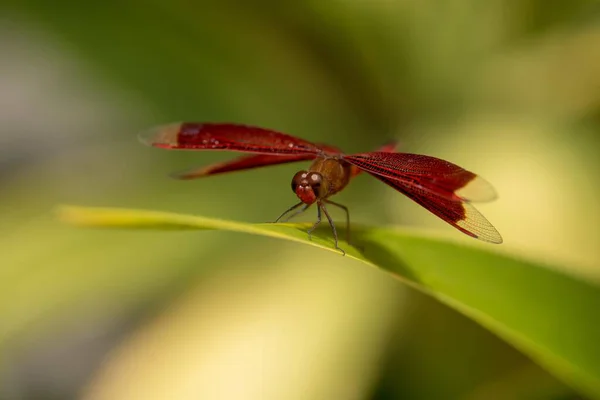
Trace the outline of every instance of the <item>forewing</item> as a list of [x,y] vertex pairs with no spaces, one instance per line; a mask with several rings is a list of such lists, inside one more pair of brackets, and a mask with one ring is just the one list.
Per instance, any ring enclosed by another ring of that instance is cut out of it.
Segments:
[[305,153],[303,154],[282,155],[260,154],[246,155],[227,161],[185,171],[171,174],[173,178],[186,180],[199,178],[224,173],[235,171],[251,169],[268,166],[314,159],[315,155],[311,153]]
[[451,200],[416,186],[397,181],[392,180],[381,175],[371,174],[372,175],[405,195],[457,229],[470,236],[478,239],[492,243],[499,244],[503,242],[501,235],[495,228],[477,209],[467,202],[459,200]]
[[324,152],[319,146],[308,141],[275,131],[257,127],[234,124],[204,123],[176,123],[157,127],[139,135],[140,140],[147,145],[167,149],[194,150],[223,150],[267,154],[280,154],[284,155],[295,154],[320,154]]
[[[377,152],[394,152],[397,150],[398,142],[396,141],[390,141],[378,149]],[[354,165],[352,165],[351,170],[351,176],[354,177],[360,174],[362,171],[358,166]]]
[[494,200],[497,196],[495,191],[491,185],[481,177],[450,162],[433,157],[408,153],[386,152],[370,152],[343,156],[344,160],[357,167],[376,176],[387,178],[421,190],[427,191],[450,200],[476,201],[480,202]]

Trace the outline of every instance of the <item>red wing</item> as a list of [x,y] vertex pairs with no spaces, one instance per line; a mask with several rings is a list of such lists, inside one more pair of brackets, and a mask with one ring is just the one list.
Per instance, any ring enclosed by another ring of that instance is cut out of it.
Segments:
[[[376,151],[381,152],[395,152],[399,143],[396,141],[390,141],[381,147]],[[360,174],[362,171],[360,168],[355,165],[352,165],[351,170],[351,177],[354,177]]]
[[451,200],[423,189],[416,185],[392,180],[380,175],[370,174],[377,178],[410,198],[455,228],[472,237],[492,243],[499,244],[503,242],[501,235],[485,217],[468,202],[457,200]]
[[433,157],[406,153],[384,152],[372,152],[343,156],[344,160],[357,167],[374,175],[384,177],[407,186],[426,191],[449,200],[480,201],[491,201],[497,197],[495,190],[487,181],[473,173],[447,161]]
[[281,155],[261,154],[245,155],[232,160],[186,171],[173,174],[171,176],[178,179],[193,179],[217,174],[241,170],[251,169],[261,167],[314,159],[316,156],[313,154],[305,153],[303,154]]
[[334,149],[328,146],[322,147],[308,141],[278,132],[257,127],[233,124],[197,123],[176,123],[171,125],[160,126],[139,135],[140,140],[144,143],[151,146],[168,149],[205,150],[223,150],[267,154],[318,154],[329,153]]

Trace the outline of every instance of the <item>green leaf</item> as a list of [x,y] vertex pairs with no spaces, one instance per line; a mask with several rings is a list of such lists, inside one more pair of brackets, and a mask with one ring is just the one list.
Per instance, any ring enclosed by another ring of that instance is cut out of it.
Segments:
[[[340,240],[340,245],[346,252],[346,256],[385,270],[403,282],[435,298],[476,321],[530,357],[567,384],[595,398],[600,398],[600,325],[594,321],[600,307],[600,288],[591,284],[536,263],[485,250],[486,246],[467,246],[432,237],[419,236],[391,228],[352,225],[352,241],[361,251]],[[221,230],[254,234],[300,242],[334,251],[332,237],[327,229],[317,230],[310,241],[306,232],[307,224],[253,224],[162,212],[111,208],[90,208],[67,206],[59,208],[59,218],[64,222],[82,227],[124,228],[178,230]]]

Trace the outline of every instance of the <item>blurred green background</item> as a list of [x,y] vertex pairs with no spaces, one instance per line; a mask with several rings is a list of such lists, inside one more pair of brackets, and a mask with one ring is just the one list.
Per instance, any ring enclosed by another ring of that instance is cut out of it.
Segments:
[[[229,158],[225,153],[163,152],[140,145],[135,135],[151,126],[177,121],[222,121],[253,124],[340,146],[347,152],[371,151],[392,137],[400,141],[402,150],[445,158],[487,178],[499,192],[499,201],[477,206],[501,232],[506,242],[494,250],[539,260],[595,283],[600,283],[600,157],[600,6],[597,1],[490,0],[424,1],[411,0],[274,2],[266,0],[103,2],[8,0],[0,9],[0,399],[189,399],[575,399],[578,395],[507,344],[462,315],[366,266],[315,248],[264,238],[224,232],[130,232],[79,230],[57,224],[51,210],[62,203],[166,210],[253,222],[272,221],[295,201],[289,181],[302,164],[274,167],[188,182],[170,180],[168,173]],[[349,207],[354,222],[405,226],[443,232],[454,239],[472,242],[406,198],[369,176],[361,176],[335,199]]]

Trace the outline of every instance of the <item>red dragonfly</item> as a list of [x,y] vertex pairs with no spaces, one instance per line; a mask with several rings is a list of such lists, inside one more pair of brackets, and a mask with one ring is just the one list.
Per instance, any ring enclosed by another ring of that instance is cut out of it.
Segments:
[[475,174],[447,161],[429,156],[396,152],[396,143],[389,143],[377,151],[346,155],[338,148],[324,144],[317,144],[279,132],[258,127],[225,123],[176,123],[155,128],[140,135],[140,140],[147,145],[164,149],[189,150],[218,150],[251,153],[228,161],[171,175],[179,179],[194,179],[229,172],[300,161],[313,160],[308,170],[301,170],[293,176],[291,186],[300,201],[282,214],[275,222],[294,211],[301,208],[284,220],[289,219],[303,212],[316,202],[317,208],[317,221],[308,231],[309,237],[321,221],[321,212],[325,215],[332,230],[336,249],[346,254],[338,245],[337,231],[326,205],[338,206],[346,213],[347,232],[349,232],[349,213],[347,207],[331,201],[330,197],[345,188],[351,179],[362,172],[366,172],[405,195],[457,229],[474,238],[493,243],[502,243],[502,237],[489,221],[469,203],[476,201],[490,201],[496,199],[496,193],[489,183]]

